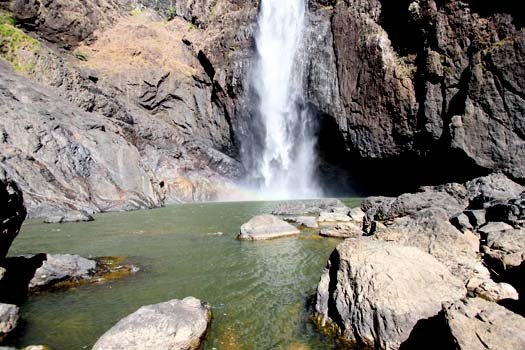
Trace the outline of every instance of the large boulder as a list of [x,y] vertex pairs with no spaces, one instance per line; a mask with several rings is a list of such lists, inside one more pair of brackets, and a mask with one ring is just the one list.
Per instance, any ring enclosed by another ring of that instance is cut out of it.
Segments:
[[92,350],[149,349],[162,349],[183,350],[198,349],[211,320],[211,306],[193,297],[188,297],[181,300],[174,299],[163,303],[145,306],[121,320],[98,340]]
[[19,316],[19,309],[17,306],[9,304],[4,304],[0,303],[0,341],[9,333],[16,328],[18,322]]
[[487,262],[497,271],[501,273],[507,270],[518,267],[524,264],[525,258],[525,229],[508,229],[510,230],[496,231],[488,233],[486,243],[483,248]]
[[506,309],[498,304],[478,298],[470,298],[458,301],[444,308],[444,313],[448,330],[452,337],[456,349],[461,350],[478,350],[482,349],[493,350],[516,350],[525,348],[525,318]]
[[377,241],[366,238],[347,240],[338,245],[330,257],[327,267],[321,277],[317,291],[316,311],[322,324],[330,323],[336,326],[348,340],[377,349],[396,349],[408,338],[417,321],[432,317],[439,313],[444,302],[453,302],[463,297],[466,292],[462,282],[451,274],[446,267],[429,254],[413,247],[402,246],[394,243]]
[[447,215],[451,217],[463,211],[468,206],[468,202],[461,195],[462,186],[457,184],[450,184],[457,186],[453,187],[458,189],[456,193],[444,190],[438,187],[424,187],[422,192],[401,194],[398,198],[386,197],[368,197],[362,204],[362,208],[367,214],[368,220],[391,220],[400,217],[414,214],[423,209],[427,209],[433,207],[439,207],[446,211]]
[[273,209],[272,214],[277,215],[295,215],[314,214],[318,215],[322,212],[334,212],[344,210],[350,210],[340,200],[331,198],[326,198],[324,199],[302,200],[293,201],[289,201],[281,203]]
[[499,201],[510,200],[519,197],[521,193],[525,190],[524,187],[511,180],[501,173],[495,173],[488,176],[477,178],[464,184],[468,193],[468,197],[471,203],[471,207],[477,209],[482,207],[492,201]]
[[301,232],[295,227],[273,215],[260,215],[253,218],[241,226],[240,233],[237,239],[244,240],[263,240],[287,236],[296,235]]
[[477,274],[478,270],[483,269],[479,260],[479,239],[470,231],[461,232],[452,225],[449,221],[447,212],[440,208],[428,208],[420,211],[412,215],[396,219],[392,225],[381,227],[378,229],[373,237],[378,240],[391,241],[404,245],[415,247],[434,256],[435,258],[448,267],[452,274],[466,282]]
[[24,204],[22,192],[20,191],[15,183],[11,181],[0,180],[0,206],[2,209],[0,212],[0,260],[2,260],[6,255],[13,241],[18,234],[21,226],[26,216],[26,210]]
[[36,289],[48,287],[59,282],[66,281],[76,282],[82,280],[91,278],[95,274],[97,267],[96,261],[84,258],[77,255],[63,254],[47,254],[46,257],[42,264],[35,272],[34,276],[29,283],[29,289]]

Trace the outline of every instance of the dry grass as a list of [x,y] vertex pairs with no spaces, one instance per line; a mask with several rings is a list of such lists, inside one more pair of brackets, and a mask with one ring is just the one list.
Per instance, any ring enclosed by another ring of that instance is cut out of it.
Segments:
[[155,68],[190,76],[200,71],[200,65],[191,52],[182,41],[183,37],[187,34],[188,23],[178,18],[168,22],[163,20],[155,19],[151,13],[145,11],[139,15],[126,17],[117,22],[114,26],[98,34],[98,39],[92,44],[79,46],[78,51],[86,55],[87,61],[80,65],[98,70],[104,74],[116,75],[136,70]]

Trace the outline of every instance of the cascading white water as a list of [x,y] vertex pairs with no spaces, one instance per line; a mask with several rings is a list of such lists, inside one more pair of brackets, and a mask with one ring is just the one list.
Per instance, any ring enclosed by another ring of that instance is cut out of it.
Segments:
[[306,8],[304,0],[262,0],[258,21],[258,31],[256,37],[258,60],[252,83],[259,98],[258,110],[265,133],[263,149],[258,155],[257,175],[264,180],[259,189],[262,196],[267,199],[312,198],[322,195],[314,179],[315,161],[315,138],[313,134],[313,122],[310,114],[304,106],[302,81],[303,77],[302,43]]

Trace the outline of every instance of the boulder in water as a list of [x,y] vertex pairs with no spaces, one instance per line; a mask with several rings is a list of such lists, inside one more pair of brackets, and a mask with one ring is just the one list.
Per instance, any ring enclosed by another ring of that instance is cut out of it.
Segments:
[[297,228],[273,215],[260,215],[253,218],[249,221],[241,226],[240,233],[238,237],[241,240],[263,240],[300,234],[300,232]]
[[161,303],[142,307],[135,312],[121,320],[101,337],[94,346],[92,350],[118,350],[161,349],[184,350],[198,349],[211,320],[211,306],[193,297],[188,297],[181,300],[176,299]]

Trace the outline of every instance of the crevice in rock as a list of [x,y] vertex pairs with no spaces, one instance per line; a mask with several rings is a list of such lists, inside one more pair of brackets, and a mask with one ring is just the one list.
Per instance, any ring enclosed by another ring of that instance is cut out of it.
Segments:
[[401,344],[398,350],[409,350],[428,349],[453,350],[457,349],[457,345],[447,326],[443,311],[434,316],[426,319],[419,320],[412,330],[408,339]]
[[409,10],[409,6],[414,0],[400,0],[396,1],[386,0],[380,0],[381,4],[381,11],[380,24],[387,33],[390,40],[396,52],[402,56],[406,56],[417,53],[419,47],[421,47],[421,38],[413,23],[412,17]]
[[500,0],[496,1],[488,0],[465,0],[468,2],[472,12],[477,13],[483,17],[490,17],[494,15],[494,13],[503,13],[512,15],[513,19],[513,23],[519,28],[523,27],[525,24],[525,12],[523,12],[523,5],[520,1],[512,0]]
[[337,275],[340,268],[340,264],[341,262],[339,254],[337,250],[334,250],[329,259],[329,282],[327,294],[328,299],[327,302],[328,317],[342,330],[344,330],[344,324],[340,314],[339,314],[337,305],[337,301],[335,300],[335,296],[337,292],[338,283],[338,279]]
[[29,257],[18,257],[6,258],[2,263],[1,261],[0,266],[6,269],[4,276],[0,281],[0,302],[3,303],[20,305],[22,303],[27,299],[29,288],[29,283],[34,276],[37,269],[42,266],[43,262],[47,259],[47,254],[39,254]]

